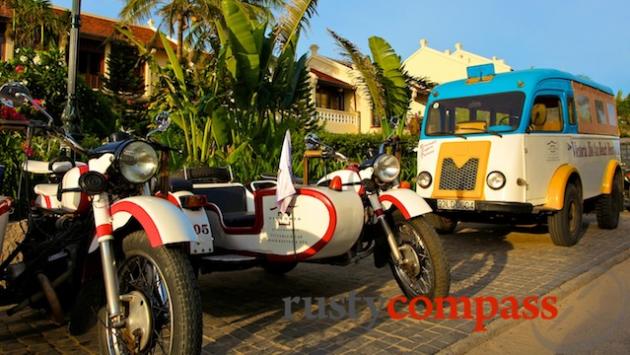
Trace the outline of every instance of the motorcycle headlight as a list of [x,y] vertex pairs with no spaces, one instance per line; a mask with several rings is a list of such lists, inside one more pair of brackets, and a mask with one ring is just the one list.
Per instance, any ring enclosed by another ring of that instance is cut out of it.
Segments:
[[397,158],[392,155],[384,154],[377,158],[373,165],[374,173],[378,179],[382,182],[387,183],[391,182],[397,178],[400,172],[400,163]]
[[498,190],[504,187],[506,182],[506,179],[504,174],[498,171],[493,171],[488,174],[488,175],[486,180],[489,187],[494,190]]
[[118,164],[120,172],[126,180],[132,183],[144,183],[154,176],[158,169],[158,156],[154,148],[145,142],[141,141],[133,141],[125,146],[120,153],[118,157]]
[[423,171],[417,175],[417,182],[420,187],[423,188],[427,188],[431,185],[432,181],[432,177],[430,173],[426,171]]

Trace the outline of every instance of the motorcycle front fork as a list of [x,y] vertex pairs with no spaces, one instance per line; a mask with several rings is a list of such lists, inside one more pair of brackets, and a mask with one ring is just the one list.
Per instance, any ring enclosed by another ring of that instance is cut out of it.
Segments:
[[95,195],[92,202],[93,206],[96,229],[99,245],[107,303],[108,312],[109,318],[114,327],[122,326],[124,322],[121,302],[120,297],[118,277],[115,252],[114,247],[112,223],[110,213],[110,208],[109,197],[105,192],[100,194]]
[[386,235],[386,239],[390,248],[393,260],[396,265],[401,265],[405,262],[404,258],[401,253],[393,231],[387,220],[383,207],[376,193],[368,194],[368,198],[373,209],[375,215],[377,219],[381,225]]

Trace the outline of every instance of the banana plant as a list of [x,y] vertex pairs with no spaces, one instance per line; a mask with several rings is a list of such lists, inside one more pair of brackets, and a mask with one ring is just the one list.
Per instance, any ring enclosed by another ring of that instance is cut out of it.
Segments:
[[[371,57],[362,53],[355,44],[329,29],[329,32],[340,48],[343,56],[352,62],[354,68],[359,74],[354,78],[359,87],[363,89],[370,99],[375,117],[381,120],[382,135],[387,137],[393,134],[401,136],[405,127],[404,123],[411,98],[411,89],[412,85],[427,92],[435,85],[428,80],[411,76],[405,69],[400,57],[386,40],[375,35],[368,39]],[[390,118],[400,123],[394,127],[390,124]]]
[[[181,141],[186,154],[186,165],[222,165],[231,164],[241,179],[253,178],[264,170],[272,170],[279,157],[282,139],[286,129],[302,129],[314,126],[315,118],[313,104],[310,97],[310,86],[306,55],[296,58],[296,50],[300,32],[308,23],[308,18],[315,13],[316,0],[296,0],[287,2],[279,19],[272,23],[252,10],[250,5],[238,0],[220,0],[221,15],[213,17],[206,25],[213,26],[217,36],[212,46],[203,46],[212,50],[204,56],[203,65],[183,64],[173,49],[171,43],[164,35],[160,34],[162,45],[168,57],[167,65],[158,65],[156,59],[148,59],[159,79],[159,86],[153,99],[153,110],[170,110],[174,124],[181,129]],[[143,55],[151,56],[151,51],[145,47],[139,49]],[[133,41],[132,34],[121,29]],[[137,46],[142,47],[141,43],[135,41]]]

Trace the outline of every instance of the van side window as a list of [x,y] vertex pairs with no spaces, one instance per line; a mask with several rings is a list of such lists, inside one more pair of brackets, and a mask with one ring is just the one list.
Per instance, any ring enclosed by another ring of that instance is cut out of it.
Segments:
[[603,124],[607,124],[606,113],[604,109],[604,105],[602,101],[596,99],[595,102],[596,114],[598,123]]
[[583,95],[578,95],[577,98],[578,118],[579,116],[580,121],[591,123],[592,121],[590,104],[590,100],[587,96]]
[[617,126],[617,121],[616,108],[614,104],[613,103],[609,103],[607,104],[608,112],[609,124],[612,126]]
[[530,130],[534,132],[559,132],[563,130],[562,109],[562,105],[559,97],[550,95],[536,96],[536,98],[531,111],[530,126]]
[[574,125],[577,123],[576,118],[575,105],[575,101],[573,97],[569,97],[568,100],[568,110],[569,120],[569,124]]

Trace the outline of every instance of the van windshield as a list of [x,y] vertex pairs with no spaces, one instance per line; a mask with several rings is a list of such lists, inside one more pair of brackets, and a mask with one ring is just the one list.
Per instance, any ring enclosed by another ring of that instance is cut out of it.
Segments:
[[487,133],[509,132],[517,129],[520,124],[525,95],[520,92],[503,93],[441,100],[432,102],[426,121],[425,134],[429,136],[457,135]]

